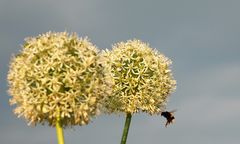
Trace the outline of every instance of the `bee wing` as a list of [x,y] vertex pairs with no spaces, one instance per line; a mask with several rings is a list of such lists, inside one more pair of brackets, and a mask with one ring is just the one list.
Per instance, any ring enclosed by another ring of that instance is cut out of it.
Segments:
[[173,110],[168,112],[173,113],[177,111],[177,109],[176,109]]

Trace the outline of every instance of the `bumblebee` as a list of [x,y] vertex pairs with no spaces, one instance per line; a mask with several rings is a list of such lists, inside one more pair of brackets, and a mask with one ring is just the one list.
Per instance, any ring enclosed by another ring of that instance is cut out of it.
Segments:
[[161,116],[165,117],[167,121],[165,125],[166,128],[169,124],[170,124],[174,122],[175,118],[173,114],[176,110],[172,110],[174,111],[167,111],[161,112]]

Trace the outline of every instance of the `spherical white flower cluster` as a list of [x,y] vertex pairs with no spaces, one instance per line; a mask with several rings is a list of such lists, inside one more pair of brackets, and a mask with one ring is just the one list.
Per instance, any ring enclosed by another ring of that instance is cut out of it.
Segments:
[[132,114],[137,112],[142,111],[146,112],[150,114],[158,114],[164,107],[166,103],[168,97],[175,88],[176,82],[173,78],[170,68],[171,61],[166,57],[162,54],[157,51],[150,48],[148,44],[144,43],[139,40],[130,40],[126,42],[121,42],[114,45],[112,51],[106,51],[105,56],[109,58],[108,63],[111,69],[111,74],[114,80],[115,84],[113,90],[113,94],[109,97],[105,97],[105,106],[108,112],[119,112],[130,113]]
[[75,34],[49,32],[38,36],[26,39],[21,52],[12,59],[8,75],[9,87],[9,92],[12,97],[9,103],[17,105],[14,111],[19,117],[23,117],[33,124],[41,123],[43,124],[47,122],[50,126],[55,126],[56,119],[60,117],[63,126],[81,125],[86,124],[90,121],[91,117],[95,116],[99,110],[99,102],[103,97],[108,95],[111,90],[111,83],[107,81],[110,80],[105,67],[104,66],[104,62],[98,54],[97,48],[85,38],[84,39],[80,38]]

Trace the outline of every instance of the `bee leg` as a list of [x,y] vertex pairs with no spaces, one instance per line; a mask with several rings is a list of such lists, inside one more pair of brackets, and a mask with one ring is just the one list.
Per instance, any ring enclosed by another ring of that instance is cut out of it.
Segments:
[[167,121],[165,125],[166,128],[168,124],[169,126],[169,121]]

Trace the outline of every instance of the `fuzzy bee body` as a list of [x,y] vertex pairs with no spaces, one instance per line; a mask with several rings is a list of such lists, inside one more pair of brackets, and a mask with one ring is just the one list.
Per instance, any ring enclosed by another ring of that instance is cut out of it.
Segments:
[[165,127],[168,127],[166,126],[174,122],[175,118],[173,114],[176,110],[172,111],[168,112],[170,111],[161,112],[161,116],[165,117],[167,120],[166,125],[165,123]]

